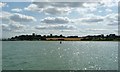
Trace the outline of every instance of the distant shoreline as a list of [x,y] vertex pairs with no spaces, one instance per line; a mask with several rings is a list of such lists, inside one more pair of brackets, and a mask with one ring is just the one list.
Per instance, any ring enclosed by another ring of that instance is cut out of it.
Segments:
[[120,35],[111,34],[107,35],[106,36],[102,34],[100,35],[90,35],[82,37],[76,36],[67,36],[59,35],[55,35],[49,34],[51,35],[46,35],[40,36],[42,35],[37,35],[34,33],[31,35],[23,35],[17,36],[10,38],[6,39],[2,39],[2,41],[120,41]]
[[[101,42],[120,42],[120,41],[101,41]],[[30,42],[29,40],[23,40],[21,41],[22,42],[22,41],[29,41]],[[47,41],[47,40],[40,40],[40,41]],[[81,41],[81,42],[87,42],[87,41]],[[51,40],[51,42],[55,42],[55,41],[53,41]],[[100,42],[100,41],[95,41],[95,42]],[[16,40],[16,41],[20,41],[20,40]],[[33,40],[33,41],[37,41],[37,40]],[[74,41],[78,41],[78,40],[74,40]],[[56,42],[60,42],[60,41],[56,41]],[[93,42],[93,41],[90,41],[90,42]],[[48,42],[50,42],[50,40]],[[70,40],[68,42],[70,42]],[[13,41],[14,43],[15,41]],[[73,40],[71,42],[73,41]],[[4,42],[4,41],[3,41]],[[12,42],[12,41],[11,42]],[[31,41],[32,42],[32,41]]]

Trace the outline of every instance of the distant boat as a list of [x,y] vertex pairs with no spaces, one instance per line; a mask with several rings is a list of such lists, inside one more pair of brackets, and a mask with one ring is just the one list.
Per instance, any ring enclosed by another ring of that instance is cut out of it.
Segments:
[[61,40],[60,43],[61,44],[62,44]]

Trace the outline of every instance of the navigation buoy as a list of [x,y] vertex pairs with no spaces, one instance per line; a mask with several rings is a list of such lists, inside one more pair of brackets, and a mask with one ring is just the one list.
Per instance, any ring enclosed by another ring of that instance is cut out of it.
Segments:
[[61,44],[62,44],[61,40],[60,43]]

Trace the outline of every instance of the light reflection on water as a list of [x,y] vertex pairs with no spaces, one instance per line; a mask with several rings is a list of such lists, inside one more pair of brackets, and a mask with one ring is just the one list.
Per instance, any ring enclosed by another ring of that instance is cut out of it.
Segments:
[[35,41],[27,42],[29,41],[23,42],[19,42],[15,41],[17,42],[3,42],[3,69],[5,70],[12,69],[17,70],[21,69],[30,70],[116,70],[118,69],[117,65],[118,67],[118,42],[88,42],[90,41],[84,42],[77,41],[73,42],[68,42],[66,41],[61,44],[58,43],[60,42]]

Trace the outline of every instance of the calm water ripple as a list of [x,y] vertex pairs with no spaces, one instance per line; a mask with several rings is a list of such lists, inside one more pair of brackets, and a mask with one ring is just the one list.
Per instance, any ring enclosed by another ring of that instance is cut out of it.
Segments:
[[3,69],[6,70],[21,70],[19,69],[28,70],[117,70],[118,68],[118,42],[104,42],[100,41],[98,42],[90,41],[92,42],[86,41],[66,41],[61,44],[59,44],[59,41],[5,41],[1,44],[3,45],[3,50],[2,48],[3,54]]

